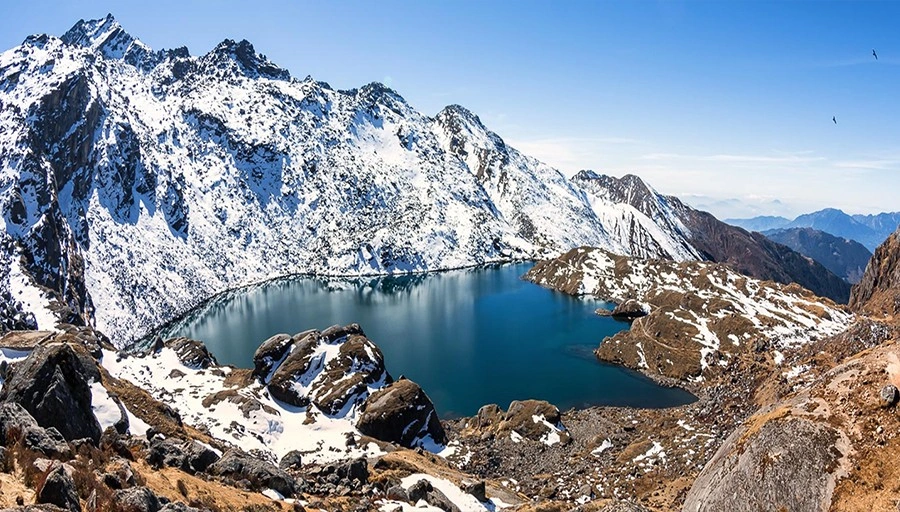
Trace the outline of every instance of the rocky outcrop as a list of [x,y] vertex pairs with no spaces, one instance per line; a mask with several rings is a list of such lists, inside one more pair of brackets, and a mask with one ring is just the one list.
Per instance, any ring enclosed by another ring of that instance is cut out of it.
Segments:
[[269,380],[271,371],[279,366],[291,349],[294,343],[304,338],[309,332],[302,332],[293,337],[286,334],[276,334],[265,341],[258,347],[253,356],[254,368],[254,376],[266,382]]
[[889,237],[877,248],[866,269],[861,280],[853,289],[850,300],[850,307],[855,311],[881,318],[887,317],[894,318],[900,311],[900,229]]
[[156,436],[151,441],[146,460],[152,466],[157,468],[166,467],[175,467],[190,474],[204,471],[219,459],[218,455],[209,448],[194,441],[179,440],[171,438],[163,438]]
[[75,482],[70,474],[74,469],[58,462],[53,464],[36,490],[36,503],[55,505],[70,512],[81,512],[82,510],[75,484]]
[[526,274],[525,279],[569,294],[591,294],[603,300],[622,302],[632,299],[650,305],[650,314],[635,320],[630,328],[604,340],[595,352],[602,360],[641,370],[652,376],[672,378],[687,384],[700,378],[726,377],[728,365],[738,360],[740,355],[761,350],[784,350],[812,343],[817,339],[844,331],[852,322],[852,315],[843,308],[796,285],[787,286],[753,279],[740,274],[723,265],[697,262],[673,262],[658,260],[637,260],[611,254],[599,249],[581,248],[573,250],[554,259],[540,262]]
[[260,460],[237,449],[233,449],[228,451],[216,462],[207,468],[207,472],[212,475],[221,477],[228,482],[248,481],[252,489],[259,491],[267,489],[272,489],[287,497],[292,497],[297,491],[297,484],[291,475],[276,466]]
[[99,381],[99,372],[96,362],[86,353],[78,354],[85,349],[66,343],[52,343],[39,346],[22,362],[16,365],[0,393],[0,401],[20,403],[42,427],[55,427],[68,440],[87,438],[96,444],[102,434],[100,426],[92,411],[90,381]]
[[[792,510],[887,510],[895,506],[896,492],[894,484],[900,476],[900,469],[892,462],[900,451],[900,421],[894,400],[885,401],[881,391],[887,389],[891,396],[900,382],[900,341],[893,340],[863,351],[819,375],[809,386],[802,386],[782,400],[761,408],[732,433],[697,478],[686,498],[683,511],[741,509]],[[796,373],[802,374],[805,367],[797,367]],[[785,377],[795,381],[803,375]]]
[[25,447],[47,456],[67,460],[72,457],[72,451],[65,439],[56,429],[52,427],[45,429],[38,425],[37,421],[18,403],[9,402],[0,404],[0,445],[12,445],[20,438]]
[[[649,306],[633,299],[629,299],[624,302],[617,304],[612,311],[608,312],[609,316],[620,320],[631,321],[637,318],[645,316],[650,312]],[[606,314],[605,310],[597,310],[598,314]]]
[[570,435],[562,422],[560,413],[557,407],[545,401],[534,400],[512,401],[505,412],[494,404],[484,406],[478,411],[477,415],[467,423],[468,435],[483,436],[487,434],[498,437],[510,437],[515,443],[525,439],[550,445],[559,443],[565,445],[571,440]]
[[180,361],[187,367],[198,369],[205,369],[211,366],[217,366],[218,362],[202,342],[182,337],[166,340],[165,346],[174,350]]
[[394,443],[407,447],[417,446],[429,438],[434,443],[445,444],[448,440],[431,401],[422,389],[412,381],[404,379],[395,382],[369,396],[361,408],[356,427],[362,433],[380,440]]
[[838,466],[843,453],[835,447],[839,440],[839,432],[826,425],[801,418],[785,417],[762,423],[757,430],[739,429],[730,437],[696,480],[682,510],[691,512],[729,510],[739,506],[747,510],[822,510],[822,503],[827,501],[830,489],[834,484],[835,476],[831,474]]
[[[368,386],[379,386],[391,379],[384,367],[383,355],[378,347],[368,339],[356,323],[343,327],[335,326],[323,331],[309,331],[290,344],[290,352],[274,372],[268,384],[268,388],[273,397],[293,406],[304,407],[311,403],[327,414],[338,415],[348,407],[362,403],[368,395]],[[262,368],[267,367],[266,359],[285,349],[280,347],[284,340],[272,343],[257,360]]]

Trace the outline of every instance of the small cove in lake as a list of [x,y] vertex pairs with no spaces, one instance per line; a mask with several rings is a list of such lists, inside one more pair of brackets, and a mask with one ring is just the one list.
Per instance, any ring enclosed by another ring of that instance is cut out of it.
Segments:
[[322,329],[337,324],[358,323],[367,335],[384,352],[386,368],[394,378],[404,375],[422,386],[443,418],[474,415],[483,404],[496,403],[505,409],[512,400],[533,398],[547,400],[562,409],[600,405],[644,407],[668,407],[692,402],[696,397],[681,389],[661,387],[637,372],[599,362],[591,352],[606,337],[628,328],[627,324],[593,313],[605,303],[549,290],[519,279],[532,266],[531,262],[425,274],[363,278],[289,277],[230,293],[214,300],[165,331],[168,336],[185,336],[203,341],[220,363],[251,368],[253,354],[261,342],[278,332],[292,334],[313,328]]

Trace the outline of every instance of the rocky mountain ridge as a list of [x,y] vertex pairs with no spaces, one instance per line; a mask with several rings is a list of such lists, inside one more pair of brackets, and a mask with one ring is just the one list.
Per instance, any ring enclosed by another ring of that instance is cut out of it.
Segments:
[[[581,245],[598,246],[619,254],[670,259],[729,259],[703,243],[705,225],[684,219],[699,214],[631,177],[600,183],[592,173],[570,180],[556,170],[512,148],[464,107],[450,105],[432,118],[416,111],[396,92],[377,82],[342,92],[312,78],[298,79],[260,54],[246,41],[225,40],[203,56],[193,56],[184,48],[154,51],[126,32],[112,16],[80,22],[60,38],[38,34],[0,56],[0,266],[9,270],[0,281],[0,293],[9,292],[43,329],[59,321],[96,326],[124,345],[224,290],[288,274],[364,275],[434,270],[553,255]],[[805,260],[775,251],[754,251],[767,262],[759,268],[741,267],[761,277],[796,282],[837,299],[844,291],[833,289],[823,269],[803,267]]]
[[298,80],[254,50],[250,42],[225,40],[205,55],[194,57],[185,49],[154,51],[125,31],[113,17],[80,22],[60,38],[36,35],[0,56],[0,213],[4,251],[2,264],[10,268],[9,281],[3,283],[46,328],[61,314],[66,322],[93,324],[118,340],[133,339],[221,290],[281,275],[300,273],[357,275],[444,269],[551,254],[586,243],[629,254],[680,259],[695,257],[676,233],[665,232],[628,205],[593,200],[556,170],[509,147],[468,110],[453,104],[432,118],[413,110],[398,93],[378,83],[342,92],[310,78]]
[[786,246],[820,263],[833,273],[852,284],[859,282],[872,255],[864,246],[855,241],[831,235],[825,232],[810,228],[783,228],[762,233],[769,239]]
[[900,225],[900,212],[887,212],[866,215],[860,214],[847,214],[841,210],[834,208],[828,208],[798,216],[792,220],[782,217],[775,217],[763,216],[746,219],[725,219],[727,223],[752,231],[763,232],[778,229],[801,228],[811,228],[828,233],[834,236],[856,241],[865,246],[868,250],[873,251]]

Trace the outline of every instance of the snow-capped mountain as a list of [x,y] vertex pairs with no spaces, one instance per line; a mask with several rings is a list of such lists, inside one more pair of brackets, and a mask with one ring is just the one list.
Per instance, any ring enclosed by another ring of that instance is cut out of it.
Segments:
[[249,42],[225,40],[204,56],[191,56],[186,49],[154,51],[127,33],[111,15],[101,20],[81,21],[60,38],[41,34],[0,55],[0,233],[9,247],[0,263],[9,269],[4,283],[44,327],[56,317],[95,324],[121,345],[226,288],[290,273],[371,274],[430,270],[554,254],[585,243],[632,256],[683,259],[696,256],[680,235],[631,208],[585,192],[556,170],[514,150],[463,107],[450,106],[433,118],[417,112],[392,90],[377,83],[342,92],[309,78],[298,80],[256,52]]

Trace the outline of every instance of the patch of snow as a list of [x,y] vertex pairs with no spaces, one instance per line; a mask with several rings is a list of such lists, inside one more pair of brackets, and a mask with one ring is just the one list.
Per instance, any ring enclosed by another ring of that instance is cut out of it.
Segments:
[[514,430],[513,429],[510,433],[510,438],[514,443],[518,443],[522,442],[523,438],[519,433]]
[[122,419],[122,413],[119,407],[109,394],[105,387],[99,382],[93,382],[90,384],[91,394],[91,405],[92,411],[100,425],[102,431],[107,428],[113,426]]
[[591,451],[591,455],[597,456],[601,455],[604,451],[614,446],[609,439],[605,439],[598,447]]
[[461,490],[459,487],[448,480],[441,478],[421,473],[415,473],[401,479],[401,486],[408,490],[416,483],[423,479],[429,481],[434,488],[440,491],[462,512],[477,512],[487,510],[491,511],[505,508],[509,506],[502,501],[489,497],[488,501],[483,503],[478,501],[475,497]]

